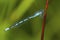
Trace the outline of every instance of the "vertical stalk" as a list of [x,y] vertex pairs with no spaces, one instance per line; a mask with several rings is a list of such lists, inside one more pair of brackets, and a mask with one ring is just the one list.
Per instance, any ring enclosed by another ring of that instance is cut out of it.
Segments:
[[41,40],[44,40],[44,31],[46,22],[46,18],[47,14],[46,12],[48,8],[48,0],[46,0],[46,6],[45,4],[44,14],[42,26],[42,31],[41,36]]

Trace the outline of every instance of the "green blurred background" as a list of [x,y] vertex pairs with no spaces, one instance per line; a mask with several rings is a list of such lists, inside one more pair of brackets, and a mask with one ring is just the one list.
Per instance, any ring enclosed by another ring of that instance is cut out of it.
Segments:
[[[41,38],[41,34],[42,20],[44,18],[38,17],[37,17],[28,21],[21,25],[20,25],[16,28],[14,28],[6,32],[3,30],[8,27],[9,27],[17,21],[19,21],[27,17],[32,15],[37,11],[41,9],[43,10],[45,6],[46,0],[0,0],[0,40],[40,40]],[[44,40],[60,40],[60,1],[58,0],[49,0],[49,5],[47,13],[46,25],[45,29],[45,33]]]

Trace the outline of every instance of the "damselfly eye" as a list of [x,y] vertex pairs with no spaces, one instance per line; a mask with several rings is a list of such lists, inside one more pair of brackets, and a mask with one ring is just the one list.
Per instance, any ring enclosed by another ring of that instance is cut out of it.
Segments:
[[43,14],[44,10],[39,11],[35,12],[35,14],[31,16],[26,18],[26,19],[23,20],[18,22],[19,23],[16,23],[10,27],[5,29],[5,31],[7,31],[13,28],[18,26],[19,25],[20,25],[25,22],[38,16],[44,17],[43,16]]
[[36,17],[37,16],[43,17],[44,13],[44,10],[39,10],[41,11],[37,11],[34,16]]

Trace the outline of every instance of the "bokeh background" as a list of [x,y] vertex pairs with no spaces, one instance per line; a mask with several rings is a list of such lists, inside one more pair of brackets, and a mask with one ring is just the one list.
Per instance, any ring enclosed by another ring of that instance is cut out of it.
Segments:
[[[42,22],[43,18],[41,17],[37,17],[33,19],[29,20],[21,25],[17,26],[17,28],[14,28],[8,31],[4,31],[5,29],[5,28],[9,27],[14,24],[14,23],[18,21],[18,23],[21,19],[22,20],[27,17],[32,15],[37,11],[41,9],[42,10],[44,10],[45,5],[46,1],[47,0],[0,0],[0,40],[40,40],[41,38],[41,32]],[[47,12],[47,16],[45,29],[45,33],[44,40],[60,40],[60,1],[58,0],[49,0],[49,6]]]

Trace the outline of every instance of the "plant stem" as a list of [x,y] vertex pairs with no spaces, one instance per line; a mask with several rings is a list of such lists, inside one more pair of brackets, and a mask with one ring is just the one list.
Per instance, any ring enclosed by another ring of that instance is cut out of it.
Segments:
[[46,22],[46,18],[47,14],[46,12],[48,8],[48,0],[46,0],[46,6],[45,4],[44,14],[42,26],[42,31],[41,36],[41,40],[44,40],[44,31]]

